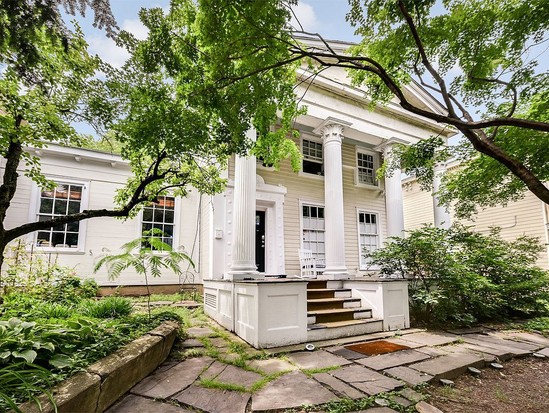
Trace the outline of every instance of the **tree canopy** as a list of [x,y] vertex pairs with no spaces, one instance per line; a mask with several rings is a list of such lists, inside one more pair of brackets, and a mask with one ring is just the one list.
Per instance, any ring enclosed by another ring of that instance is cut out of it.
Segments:
[[[254,144],[245,134],[251,127],[258,131],[256,151],[275,164],[280,157],[291,156],[295,165],[299,160],[297,149],[286,137],[298,112],[293,93],[294,66],[288,64],[274,72],[221,86],[218,80],[224,75],[230,77],[249,72],[246,63],[260,59],[266,66],[276,59],[271,49],[258,50],[253,55],[242,56],[238,64],[223,66],[210,57],[220,45],[212,41],[211,29],[191,0],[174,0],[168,14],[159,8],[140,11],[140,18],[149,30],[148,38],[141,41],[126,32],[118,32],[106,1],[84,1],[61,0],[52,2],[2,2],[0,12],[0,150],[6,162],[0,190],[0,252],[12,240],[29,232],[100,216],[126,217],[134,215],[141,205],[165,194],[185,195],[190,187],[209,193],[220,191],[224,183],[220,176],[229,154],[246,154]],[[130,161],[132,176],[116,196],[116,207],[112,209],[87,210],[38,222],[29,222],[14,228],[5,228],[6,213],[16,192],[20,169],[42,188],[55,185],[40,171],[40,160],[25,150],[30,147],[40,148],[52,143],[74,146],[90,144],[73,127],[75,121],[91,124],[105,139],[113,139],[122,157]],[[97,26],[107,27],[107,32],[131,52],[131,57],[122,68],[116,69],[88,54],[86,42],[78,26],[72,31],[60,17],[63,5],[69,13],[84,12],[87,6],[93,9]],[[278,32],[287,20],[287,10],[267,19],[259,6],[257,12],[264,22],[256,30]],[[280,117],[279,128],[271,128]]]
[[[301,27],[290,27],[289,22],[278,32],[266,29],[249,35],[247,29],[259,29],[273,13],[282,13],[296,5],[294,1],[198,1],[203,27],[222,28],[215,31],[217,48],[207,49],[222,65],[234,65],[256,51],[271,46],[274,38],[278,43],[276,64],[266,64],[259,59],[241,67],[247,74],[220,78],[238,83],[242,77],[275,72],[285,65],[304,58],[310,62],[310,70],[318,72],[333,66],[346,68],[355,84],[366,88],[365,103],[382,104],[392,99],[407,111],[438,122],[461,133],[466,140],[456,149],[435,151],[431,149],[442,144],[435,136],[431,143],[402,151],[404,168],[424,181],[433,178],[429,166],[457,155],[463,163],[460,172],[447,176],[441,199],[447,203],[457,199],[457,213],[464,215],[473,212],[476,205],[485,206],[515,198],[529,190],[544,202],[549,204],[549,189],[543,184],[549,177],[547,144],[549,140],[548,104],[549,78],[546,67],[540,65],[548,41],[549,3],[543,0],[526,1],[480,0],[349,0],[350,8],[347,18],[362,40],[344,53],[337,53],[319,33],[305,33]],[[416,80],[442,104],[445,113],[435,113],[415,103],[406,92],[406,85]],[[287,34],[300,34],[316,38],[322,46],[305,44]],[[268,14],[258,13],[257,8],[271,10]]]

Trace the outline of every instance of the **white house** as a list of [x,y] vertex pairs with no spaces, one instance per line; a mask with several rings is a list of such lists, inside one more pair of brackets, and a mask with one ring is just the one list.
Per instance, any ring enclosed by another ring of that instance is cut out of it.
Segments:
[[[182,245],[193,257],[197,268],[190,268],[183,280],[169,274],[151,281],[156,284],[203,283],[205,311],[222,325],[257,347],[268,347],[375,331],[409,327],[407,281],[377,279],[362,252],[378,248],[388,236],[403,234],[404,222],[401,179],[399,171],[379,182],[375,172],[396,143],[410,144],[435,134],[450,133],[434,122],[406,112],[394,102],[370,111],[364,90],[352,86],[343,69],[331,68],[312,78],[305,68],[299,71],[300,81],[296,91],[308,113],[296,119],[295,127],[300,133],[298,143],[303,155],[302,172],[292,172],[288,161],[277,171],[264,166],[253,157],[233,157],[224,172],[229,184],[224,192],[210,197],[193,192],[185,199],[163,199],[153,208],[148,208],[135,220],[96,219],[32,235],[28,239],[34,250],[54,254],[60,263],[76,267],[81,275],[95,277],[101,285],[141,285],[145,281],[130,273],[115,281],[108,280],[105,272],[92,275],[93,262],[106,250],[113,250],[152,226],[163,228],[172,245]],[[21,178],[17,195],[7,219],[8,227],[56,213],[58,209],[110,207],[116,189],[122,185],[130,173],[127,164],[116,156],[92,151],[52,146],[34,153],[41,157],[44,174],[60,183],[57,191],[41,191],[26,178]],[[429,110],[442,113],[441,105],[414,82],[406,90],[409,99]],[[317,280],[301,278],[304,262],[300,258],[299,251],[309,255],[318,267]],[[349,44],[334,42],[332,46],[342,51]]]

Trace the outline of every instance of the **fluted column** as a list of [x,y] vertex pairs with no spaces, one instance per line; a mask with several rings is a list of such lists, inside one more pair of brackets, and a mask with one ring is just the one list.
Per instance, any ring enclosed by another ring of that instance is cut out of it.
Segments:
[[[241,280],[245,278],[259,278],[259,274],[256,267],[255,244],[256,190],[256,158],[252,155],[245,157],[236,155],[235,160],[235,176],[234,199],[233,220],[232,261],[229,272],[226,277],[230,280]],[[247,134],[248,139],[255,140],[255,130],[251,129]]]
[[324,155],[324,176],[325,198],[325,247],[326,267],[322,277],[326,279],[339,279],[348,278],[348,271],[345,262],[344,214],[343,188],[342,165],[342,143],[344,126],[336,123],[329,123],[321,129],[323,139]]
[[[401,175],[401,170],[398,168],[393,171],[392,172],[391,176],[386,176],[384,180],[385,186],[385,195],[387,222],[387,237],[400,237],[404,236],[404,225],[403,202]],[[389,141],[382,148],[384,153],[385,159],[389,159],[392,155],[393,147],[395,142]]]
[[434,174],[432,191],[433,205],[434,217],[434,221],[435,227],[440,228],[448,229],[451,224],[451,218],[449,213],[445,206],[442,206],[439,202],[438,192],[440,187],[442,176],[446,171],[446,165],[441,163],[436,165],[434,169]]

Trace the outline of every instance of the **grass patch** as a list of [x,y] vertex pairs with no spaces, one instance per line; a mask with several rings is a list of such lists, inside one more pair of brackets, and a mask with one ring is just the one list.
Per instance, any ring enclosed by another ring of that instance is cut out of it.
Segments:
[[214,388],[224,390],[236,391],[241,392],[247,392],[248,390],[243,386],[227,383],[220,382],[216,380],[208,379],[201,379],[199,383],[200,383],[200,385],[206,388]]
[[525,323],[521,327],[529,331],[538,332],[544,335],[549,337],[549,317],[538,317],[533,319],[532,319]]
[[313,377],[311,376],[318,373],[324,373],[339,369],[342,366],[331,366],[329,367],[313,369],[303,369],[302,372],[309,377]]

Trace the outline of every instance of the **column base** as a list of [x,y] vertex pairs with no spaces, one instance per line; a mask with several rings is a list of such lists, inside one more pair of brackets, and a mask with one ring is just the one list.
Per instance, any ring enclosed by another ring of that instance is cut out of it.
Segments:
[[265,277],[265,275],[256,271],[229,271],[228,273],[224,274],[223,279],[226,280],[233,281],[256,280],[263,280]]

